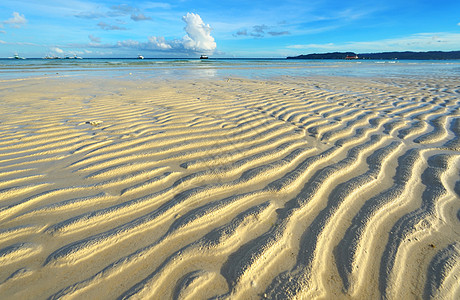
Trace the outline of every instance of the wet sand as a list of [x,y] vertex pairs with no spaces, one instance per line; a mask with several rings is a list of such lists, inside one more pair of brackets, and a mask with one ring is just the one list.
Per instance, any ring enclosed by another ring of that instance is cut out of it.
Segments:
[[288,78],[284,80],[218,79],[208,81],[172,80],[155,81],[67,78],[55,78],[0,81],[0,292],[5,299],[150,299],[203,299],[215,297],[234,299],[331,299],[408,299],[423,298],[452,299],[460,297],[460,89],[456,78],[358,78],[336,77]]

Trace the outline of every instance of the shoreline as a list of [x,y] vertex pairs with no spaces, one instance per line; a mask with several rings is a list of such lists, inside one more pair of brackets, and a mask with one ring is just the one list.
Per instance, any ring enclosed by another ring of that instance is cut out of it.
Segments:
[[128,78],[132,76],[145,80],[159,80],[163,79],[176,80],[186,79],[197,80],[217,80],[232,77],[264,80],[279,79],[285,76],[300,78],[323,76],[361,78],[380,77],[384,78],[391,77],[447,77],[458,78],[458,70],[460,66],[460,60],[442,61],[409,61],[365,60],[271,60],[225,60],[213,59],[204,61],[196,60],[169,60],[103,59],[79,60],[71,62],[65,61],[49,61],[41,60],[6,60],[0,61],[0,80],[14,79],[27,77],[60,75],[80,77],[98,77],[110,79],[114,77],[123,77]]

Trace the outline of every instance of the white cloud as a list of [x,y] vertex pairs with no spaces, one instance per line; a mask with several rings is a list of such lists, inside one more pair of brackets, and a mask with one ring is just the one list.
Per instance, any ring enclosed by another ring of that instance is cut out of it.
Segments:
[[141,45],[141,43],[137,41],[131,40],[126,40],[122,41],[118,41],[116,45],[118,47],[136,48],[139,48]]
[[22,25],[24,25],[27,21],[24,15],[22,15],[17,12],[13,12],[13,17],[5,21],[3,21],[4,24],[8,24],[16,28],[18,28]]
[[153,36],[148,38],[149,40],[149,44],[155,48],[164,50],[171,49],[173,49],[172,48],[171,44],[167,43],[167,42],[164,37],[155,37]]
[[[186,24],[185,30],[187,34],[181,39],[166,40],[163,36],[150,36],[147,41],[126,40],[120,41],[114,44],[100,44],[98,38],[91,35],[89,37],[92,42],[88,46],[94,48],[120,48],[135,49],[139,51],[167,51],[173,54],[194,54],[201,53],[211,54],[216,48],[216,44],[213,37],[211,35],[211,27],[203,22],[200,16],[192,13],[189,13],[183,17],[183,20]],[[108,25],[104,23],[99,25],[100,27],[105,29]]]
[[7,44],[5,41],[1,40],[0,39],[0,44]]
[[196,51],[212,51],[216,48],[216,44],[214,39],[211,35],[211,27],[203,22],[201,18],[198,14],[191,13],[187,13],[182,19],[186,24],[185,30],[187,35],[183,37],[183,45],[185,49]]
[[63,50],[57,47],[54,47],[50,49],[51,51],[56,53],[59,54],[63,54],[64,52]]
[[338,51],[369,52],[398,51],[419,51],[442,50],[446,51],[451,50],[457,50],[460,43],[460,33],[419,33],[404,37],[372,41],[358,42],[348,42],[340,44],[326,43],[328,44],[315,44],[293,45],[286,47],[292,49],[306,49],[310,51]]

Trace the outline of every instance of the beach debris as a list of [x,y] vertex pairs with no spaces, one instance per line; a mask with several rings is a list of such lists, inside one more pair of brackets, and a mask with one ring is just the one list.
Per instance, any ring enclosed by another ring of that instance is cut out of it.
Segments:
[[102,124],[103,122],[104,121],[96,120],[94,121],[86,121],[85,124],[88,124],[92,126],[98,126]]

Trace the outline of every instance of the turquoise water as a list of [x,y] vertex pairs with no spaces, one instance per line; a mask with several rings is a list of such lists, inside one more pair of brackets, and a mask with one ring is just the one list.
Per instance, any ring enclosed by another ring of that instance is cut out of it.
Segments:
[[435,77],[460,77],[460,60],[443,61],[401,60],[397,61],[369,60],[350,61],[342,60],[298,60],[276,59],[210,59],[206,60],[192,59],[92,59],[59,59],[55,60],[39,59],[27,59],[23,60],[7,59],[0,59],[0,80],[9,79],[50,76],[87,76],[118,77],[177,79],[204,79],[234,77],[261,79],[277,78],[285,76],[327,76],[390,77],[422,76]]

